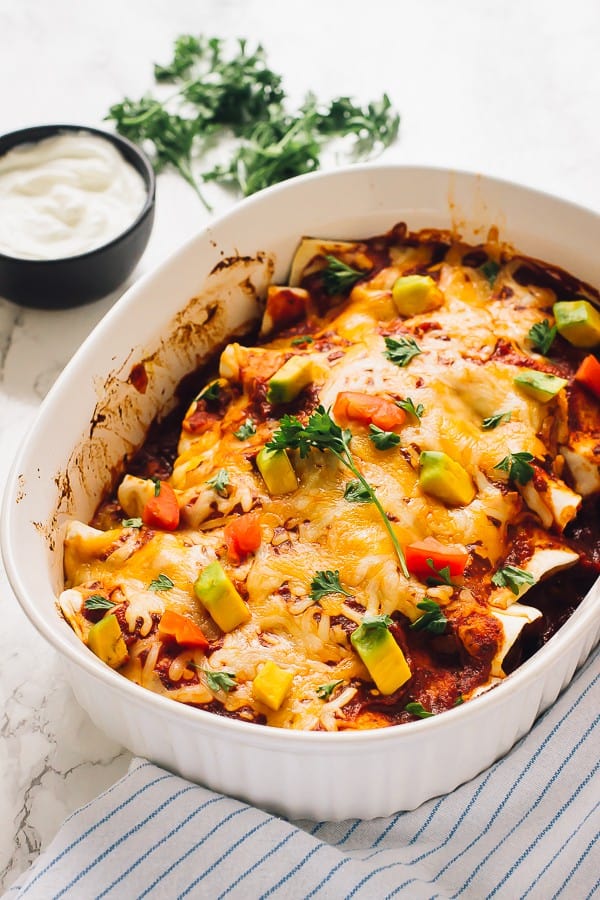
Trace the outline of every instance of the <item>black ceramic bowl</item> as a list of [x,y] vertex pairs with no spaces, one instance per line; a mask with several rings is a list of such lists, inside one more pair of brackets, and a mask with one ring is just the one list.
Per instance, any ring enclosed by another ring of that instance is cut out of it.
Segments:
[[151,163],[140,149],[123,137],[96,128],[72,124],[55,124],[30,127],[0,136],[0,156],[19,144],[32,143],[66,132],[86,132],[111,142],[143,178],[146,189],[146,200],[135,220],[117,237],[102,245],[84,253],[73,256],[47,260],[23,259],[0,253],[0,295],[18,304],[34,308],[57,309],[79,306],[111,293],[124,283],[139,261],[148,243],[154,220],[155,196],[155,178]]

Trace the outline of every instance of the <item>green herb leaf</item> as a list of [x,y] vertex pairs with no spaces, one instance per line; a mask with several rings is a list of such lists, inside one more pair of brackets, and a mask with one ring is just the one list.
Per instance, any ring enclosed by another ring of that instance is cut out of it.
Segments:
[[441,609],[440,605],[436,602],[426,596],[422,601],[417,604],[417,608],[423,610],[424,614],[410,624],[410,628],[417,631],[424,630],[437,635],[442,634],[445,630],[448,621]]
[[339,679],[317,686],[316,691],[317,696],[321,699],[325,700],[329,700],[336,687],[343,683],[343,679]]
[[406,338],[402,337],[397,339],[387,336],[385,339],[386,350],[384,354],[388,360],[400,367],[406,367],[414,357],[422,353],[414,338]]
[[[201,182],[214,181],[224,186],[233,185],[247,195],[275,183],[319,168],[323,149],[333,138],[346,136],[351,139],[351,159],[366,158],[390,145],[398,135],[399,117],[386,94],[379,100],[360,107],[344,96],[320,106],[313,94],[308,94],[300,108],[292,113],[287,107],[281,77],[268,66],[264,49],[259,45],[252,51],[245,40],[238,40],[236,49],[229,53],[222,39],[181,34],[175,41],[172,59],[167,63],[154,65],[154,77],[158,85],[171,84],[177,89],[163,100],[148,94],[136,101],[127,97],[111,107],[106,118],[114,122],[118,132],[143,147],[149,154],[157,171],[171,166],[192,186],[206,207],[210,209],[200,190]],[[222,146],[227,150],[227,161],[201,173],[195,170],[204,153]]]
[[248,438],[256,433],[256,426],[251,418],[247,418],[244,423],[234,433],[236,438],[241,441],[247,440]]
[[207,480],[206,484],[213,488],[218,495],[224,497],[228,497],[227,486],[230,482],[229,475],[226,469],[221,468],[212,479]]
[[149,586],[149,590],[156,591],[164,591],[172,589],[174,587],[174,583],[171,578],[164,574],[165,573],[160,573],[157,578],[152,581]]
[[487,260],[479,269],[492,287],[494,285],[498,274],[500,270],[500,266],[494,260]]
[[205,673],[209,689],[215,691],[223,690],[227,693],[233,689],[236,685],[236,673],[225,671],[214,671],[206,669],[201,670]]
[[156,477],[152,477],[151,480],[153,482],[154,486],[154,496],[158,496],[160,495],[162,483],[160,479]]
[[408,712],[413,715],[421,719],[430,717],[436,714],[425,709],[420,702],[410,702],[403,708]]
[[515,566],[508,565],[499,569],[492,577],[491,582],[498,587],[508,587],[513,594],[518,595],[522,586],[535,584],[535,579],[532,574]]
[[380,632],[388,629],[394,623],[390,616],[386,615],[365,615],[361,622],[360,626],[353,632],[352,637],[353,641],[362,642],[367,634],[374,632]]
[[511,453],[502,459],[499,463],[494,466],[495,469],[506,471],[508,474],[509,480],[523,485],[528,483],[533,478],[534,470],[530,464],[535,458],[530,452],[522,451],[523,452]]
[[349,502],[364,503],[372,502],[371,492],[361,484],[361,482],[357,480],[352,480],[347,482],[343,497]]
[[461,693],[457,698],[454,703],[454,707],[464,704],[465,700]]
[[98,594],[92,594],[84,602],[84,608],[91,611],[96,610],[108,610],[118,605],[106,597]]
[[450,569],[448,565],[438,570],[435,566],[432,558],[426,558],[426,564],[432,571],[432,576],[429,576],[426,583],[431,586],[443,584],[450,586],[454,586],[450,577]]
[[311,582],[311,587],[310,596],[317,603],[324,595],[335,593],[340,593],[349,596],[353,596],[342,587],[339,578],[339,571],[323,570],[316,572],[314,577]]
[[408,414],[420,421],[425,410],[423,404],[420,403],[415,407],[413,400],[409,397],[404,400],[396,401],[397,405]]
[[141,528],[143,523],[142,519],[139,517],[135,517],[133,518],[129,518],[123,519],[121,523],[123,527]]
[[297,417],[285,416],[280,420],[280,426],[266,445],[267,449],[279,450],[283,449],[298,450],[301,458],[305,458],[312,450],[329,451],[334,454],[343,465],[350,470],[374,503],[391,540],[404,576],[409,577],[403,551],[396,534],[374,490],[364,477],[357,467],[350,450],[352,435],[348,429],[342,430],[333,420],[321,404],[309,417],[307,425],[303,425]]
[[386,431],[372,424],[371,425],[369,438],[378,450],[386,450],[398,445],[400,442],[400,436],[393,432]]
[[330,255],[326,255],[327,265],[322,271],[323,284],[327,294],[334,295],[347,292],[365,273],[349,266],[334,256]]
[[557,334],[557,329],[556,325],[550,326],[548,319],[545,319],[541,322],[535,323],[529,330],[528,337],[534,347],[541,355],[547,355],[552,345]]
[[218,380],[215,380],[203,388],[197,396],[195,401],[202,400],[209,402],[214,402],[219,399],[221,391],[221,387]]
[[313,343],[314,339],[310,336],[300,336],[295,338],[291,341],[291,345],[294,346],[309,344]]
[[499,426],[503,422],[510,422],[512,415],[512,411],[506,411],[508,412],[499,413],[483,419],[481,426],[483,430],[492,430]]

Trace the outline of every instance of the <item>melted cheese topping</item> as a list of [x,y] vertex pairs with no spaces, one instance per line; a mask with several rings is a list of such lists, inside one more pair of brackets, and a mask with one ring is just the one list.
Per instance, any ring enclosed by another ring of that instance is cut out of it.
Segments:
[[[75,522],[70,526],[65,543],[66,589],[61,598],[62,612],[85,641],[95,617],[86,612],[86,600],[94,593],[109,598],[128,642],[128,660],[120,671],[138,683],[182,702],[221,707],[225,713],[279,727],[332,730],[380,726],[409,719],[406,703],[425,700],[437,711],[475,695],[504,677],[503,661],[524,627],[540,613],[515,602],[532,584],[579,559],[561,533],[577,513],[582,497],[562,479],[565,458],[576,484],[591,483],[589,455],[571,464],[583,439],[570,440],[566,391],[545,404],[524,393],[514,381],[524,367],[553,371],[547,360],[534,352],[527,334],[532,325],[550,317],[554,296],[548,288],[524,287],[514,279],[518,264],[508,253],[492,285],[481,271],[462,262],[470,248],[457,243],[447,247],[442,263],[434,261],[431,241],[402,243],[393,231],[382,256],[382,240],[358,243],[305,240],[292,265],[291,285],[301,286],[306,319],[282,334],[267,336],[259,348],[233,343],[222,352],[216,400],[198,397],[187,410],[170,482],[179,500],[180,524],[176,531],[119,526],[105,532]],[[330,410],[344,390],[423,406],[420,417],[408,415],[397,445],[382,451],[371,441],[369,428],[357,421],[337,423],[350,428],[352,460],[374,490],[401,547],[429,538],[465,547],[470,557],[464,575],[429,585],[414,573],[405,578],[389,534],[374,503],[349,502],[344,493],[354,475],[331,453],[289,454],[299,483],[295,492],[271,495],[253,460],[288,412],[306,421],[318,404]],[[382,707],[368,671],[348,638],[366,615],[391,617],[413,676],[400,690],[395,711]],[[194,596],[194,583],[202,569],[217,559],[248,605],[251,619],[224,635]],[[476,488],[473,501],[453,506],[422,490],[418,462],[423,451],[442,451],[463,467]],[[391,292],[395,280],[415,268],[434,277],[445,300],[440,308],[407,319],[398,315]],[[287,406],[274,407],[265,400],[268,381],[291,356],[310,358],[314,381]],[[201,627],[210,644],[207,651],[165,643],[156,626],[166,608],[181,613]],[[294,677],[283,703],[275,710],[254,699],[252,681],[268,659]],[[252,509],[258,513],[261,537],[259,548],[238,558],[227,552],[224,527]],[[329,254],[365,273],[349,293],[326,295],[321,279]],[[151,481],[126,475],[117,495],[124,516],[140,516],[154,489]],[[498,464],[523,451],[532,455],[535,477],[523,486]],[[435,602],[448,622],[442,639],[419,628],[424,597]],[[386,351],[386,338],[413,338],[420,352],[404,367],[394,363]],[[311,583],[318,572],[337,572],[344,590],[313,599]],[[280,308],[274,288],[262,332],[278,326],[272,315]],[[227,690],[211,676],[220,672],[234,673],[235,681]],[[509,566],[524,574],[516,585],[500,575]],[[224,469],[228,482],[221,491],[210,482]],[[505,413],[497,427],[483,428],[483,420]],[[558,458],[557,434],[570,451]],[[166,590],[154,583],[160,574],[168,579]]]

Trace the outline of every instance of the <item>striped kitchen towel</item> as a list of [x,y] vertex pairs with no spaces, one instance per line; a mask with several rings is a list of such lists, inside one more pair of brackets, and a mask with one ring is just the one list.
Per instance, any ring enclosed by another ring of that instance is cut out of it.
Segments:
[[124,779],[66,820],[54,841],[6,895],[33,900],[55,898],[238,898],[394,898],[544,898],[590,898],[600,893],[600,858],[596,841],[600,819],[600,785],[598,775],[598,683],[600,679],[600,654],[597,650],[560,698],[505,758],[451,794],[390,818],[336,823],[290,822],[183,780],[143,760],[135,760]]

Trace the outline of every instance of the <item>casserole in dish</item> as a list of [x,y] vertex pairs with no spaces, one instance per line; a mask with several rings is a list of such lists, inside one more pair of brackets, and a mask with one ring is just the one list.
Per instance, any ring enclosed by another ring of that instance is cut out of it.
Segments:
[[[3,548],[12,583],[31,619],[63,654],[77,697],[96,722],[129,748],[187,776],[288,815],[320,818],[369,817],[415,806],[471,777],[511,747],[566,683],[599,637],[594,588],[549,643],[493,690],[455,709],[456,692],[443,715],[407,722],[400,728],[380,728],[382,711],[359,713],[352,733],[335,734],[270,728],[220,716],[155,695],[126,679],[90,653],[56,612],[55,602],[62,589],[62,542],[74,536],[72,521],[89,522],[114,475],[138,450],[155,415],[169,412],[180,380],[253,327],[259,318],[268,283],[284,283],[300,238],[309,233],[336,242],[385,233],[394,223],[407,222],[409,229],[449,229],[466,243],[485,244],[492,227],[499,226],[501,239],[526,254],[561,265],[584,284],[598,284],[592,248],[600,229],[594,214],[516,186],[460,173],[368,166],[298,179],[246,201],[181,250],[175,258],[135,286],[97,328],[52,390],[16,465],[19,484],[6,492]],[[487,581],[509,566],[524,573],[535,553],[511,559],[507,542],[487,573]],[[480,410],[480,421],[501,413],[505,420],[481,434],[509,433],[530,414],[507,417],[508,408]],[[344,590],[361,587],[353,574],[344,585],[342,556],[325,565],[319,557],[310,575],[339,573]],[[398,313],[399,327],[377,335],[390,354],[402,335],[417,338]],[[380,430],[352,437],[355,447],[362,439],[371,454],[389,454],[399,448],[379,449],[368,434],[396,434],[396,430],[369,422]],[[507,453],[491,462],[490,468],[511,480],[510,462],[520,449],[507,439]],[[542,465],[531,485],[539,497],[524,498],[528,511],[549,490]],[[364,662],[350,677],[370,683],[385,697],[387,689]],[[346,428],[352,418],[347,407],[334,412],[339,390],[322,399]],[[517,595],[507,583],[494,583],[500,611]],[[503,656],[491,654],[486,679],[502,676]],[[463,497],[455,504],[438,495],[434,502],[466,509],[474,499]],[[427,694],[403,702],[401,722],[411,700],[430,712]],[[530,410],[531,388],[510,390]],[[419,404],[416,381],[412,392],[389,398]],[[523,337],[548,306],[547,296],[538,305]],[[396,612],[359,602],[360,614]],[[411,610],[403,609],[409,622],[417,621],[420,614],[416,595]],[[440,579],[434,577],[437,609],[444,607]],[[523,367],[562,379],[544,364]],[[436,328],[423,331],[424,358]],[[51,427],[58,409],[63,410],[61,434]],[[278,428],[270,427],[271,452],[277,451]],[[544,452],[535,450],[524,464],[543,462]],[[552,551],[574,552],[560,540]],[[391,531],[381,518],[376,525],[385,536]],[[463,342],[465,318],[455,320]],[[577,511],[573,497],[561,508]],[[551,467],[546,473],[556,485],[558,475]],[[517,314],[522,329],[530,312]],[[419,452],[434,453],[435,447],[423,444]],[[568,525],[553,518],[559,534]],[[567,379],[549,399],[555,403]],[[246,681],[253,682],[260,671],[259,665]],[[386,367],[399,365],[382,354]],[[465,385],[474,381],[471,369],[465,376]],[[473,557],[477,535],[467,548]],[[31,566],[32,555],[44,566]],[[422,478],[418,492],[428,492]],[[200,670],[214,668],[200,660]],[[317,410],[302,409],[308,418]]]

